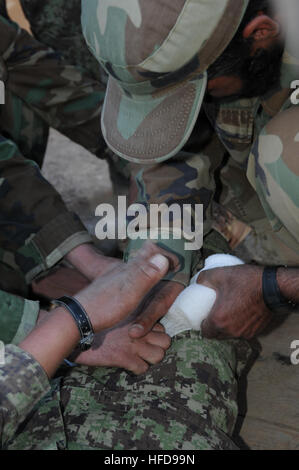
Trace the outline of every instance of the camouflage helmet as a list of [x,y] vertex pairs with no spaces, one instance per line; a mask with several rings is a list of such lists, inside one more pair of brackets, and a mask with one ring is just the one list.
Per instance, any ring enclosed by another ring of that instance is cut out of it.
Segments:
[[90,50],[109,74],[109,78],[102,115],[102,131],[107,144],[116,154],[130,161],[150,164],[163,161],[174,155],[184,146],[192,131],[200,110],[207,86],[207,69],[219,56],[231,41],[239,26],[250,0],[82,0],[82,21],[83,33]]

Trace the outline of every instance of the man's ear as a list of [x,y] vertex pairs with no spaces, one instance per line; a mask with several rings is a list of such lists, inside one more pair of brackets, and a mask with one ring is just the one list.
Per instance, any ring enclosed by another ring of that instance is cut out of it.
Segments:
[[243,37],[246,39],[252,38],[254,41],[255,49],[261,47],[266,47],[274,41],[279,35],[281,31],[280,24],[274,19],[262,13],[261,13],[252,20],[250,22],[244,29],[243,33]]

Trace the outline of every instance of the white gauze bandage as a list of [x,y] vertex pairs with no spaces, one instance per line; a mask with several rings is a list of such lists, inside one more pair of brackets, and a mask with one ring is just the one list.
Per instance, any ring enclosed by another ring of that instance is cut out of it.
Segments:
[[214,305],[216,298],[216,291],[203,285],[197,284],[197,278],[202,271],[218,268],[241,265],[245,262],[234,256],[222,254],[215,254],[206,259],[204,268],[192,278],[190,284],[178,297],[165,316],[161,321],[168,335],[172,337],[184,331],[192,330],[200,331],[202,322],[207,317]]

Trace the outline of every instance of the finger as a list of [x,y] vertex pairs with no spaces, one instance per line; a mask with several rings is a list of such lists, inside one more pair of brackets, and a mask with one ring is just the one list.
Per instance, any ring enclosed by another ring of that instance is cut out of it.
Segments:
[[149,368],[149,364],[140,357],[140,358],[135,357],[134,360],[133,360],[127,364],[126,365],[126,370],[136,375],[140,375],[146,373]]
[[162,361],[165,355],[165,350],[162,348],[158,346],[154,346],[149,344],[144,343],[143,342],[138,349],[138,354],[140,358],[141,358],[148,363],[153,365],[158,363]]
[[142,247],[137,253],[137,255],[140,254],[149,253],[153,255],[158,253],[161,254],[167,258],[169,262],[169,269],[172,271],[177,272],[180,267],[180,261],[178,257],[175,254],[168,251],[164,249],[158,245],[152,242],[148,241],[146,241]]
[[145,296],[162,278],[167,273],[169,266],[168,258],[160,254],[156,254],[150,257],[146,254],[141,254],[128,263],[128,268],[124,274],[127,278],[129,283],[134,290],[135,296],[136,308],[138,304]]
[[153,331],[146,335],[144,339],[147,343],[151,345],[160,347],[166,350],[170,347],[171,343],[171,339],[167,334]]
[[152,330],[154,324],[162,318],[166,314],[178,295],[182,291],[184,287],[180,284],[172,282],[168,283],[167,282],[159,284],[159,290],[153,292],[153,298],[143,311],[136,321],[132,326],[129,331],[129,335],[133,338],[139,338],[143,336]]
[[144,298],[161,279],[167,273],[169,264],[167,258],[160,254],[156,254],[152,257],[150,250],[143,250],[143,253],[140,254],[127,264],[124,269],[116,274],[111,280],[109,286],[111,291],[117,293],[114,296],[108,295],[108,291],[106,288],[107,303],[110,304],[110,309],[106,311],[106,316],[102,313],[101,320],[101,329],[109,328],[123,320],[134,311]]

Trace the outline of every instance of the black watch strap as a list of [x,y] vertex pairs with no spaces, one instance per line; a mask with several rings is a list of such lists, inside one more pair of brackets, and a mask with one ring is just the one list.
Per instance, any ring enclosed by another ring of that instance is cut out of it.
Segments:
[[262,286],[264,302],[268,309],[274,313],[279,313],[277,314],[286,313],[290,313],[294,311],[299,308],[299,305],[292,301],[285,298],[282,294],[279,287],[277,280],[277,271],[279,267],[265,267],[263,274]]
[[91,347],[94,337],[94,331],[88,315],[83,307],[74,297],[64,296],[60,298],[52,301],[54,304],[65,307],[69,312],[72,316],[76,323],[80,333],[81,339],[79,345],[81,351],[86,351]]

